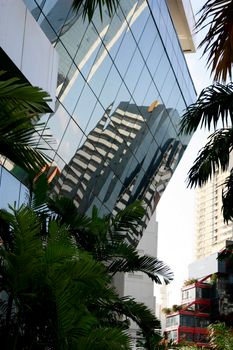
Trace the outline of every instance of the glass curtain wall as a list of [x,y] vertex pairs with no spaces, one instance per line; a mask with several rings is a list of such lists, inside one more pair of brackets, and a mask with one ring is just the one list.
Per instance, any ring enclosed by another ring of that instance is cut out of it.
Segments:
[[178,124],[184,109],[195,100],[195,91],[165,0],[159,0],[121,0],[112,19],[105,11],[101,20],[97,9],[91,22],[83,21],[82,12],[73,13],[71,0],[23,0],[36,20],[59,54],[59,71],[57,83],[57,99],[55,112],[49,116],[44,116],[55,140],[48,153],[62,174],[54,187],[54,193],[62,193],[71,197],[82,212],[89,213],[93,205],[97,205],[102,213],[116,212],[137,198],[144,200],[147,207],[145,222],[149,219],[189,140],[185,137],[178,136]]

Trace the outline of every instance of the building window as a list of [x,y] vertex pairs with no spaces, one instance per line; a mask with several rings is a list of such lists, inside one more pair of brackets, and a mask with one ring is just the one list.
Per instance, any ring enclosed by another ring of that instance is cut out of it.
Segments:
[[179,325],[179,317],[181,316],[177,315],[175,316],[167,317],[166,320],[166,327],[176,326]]

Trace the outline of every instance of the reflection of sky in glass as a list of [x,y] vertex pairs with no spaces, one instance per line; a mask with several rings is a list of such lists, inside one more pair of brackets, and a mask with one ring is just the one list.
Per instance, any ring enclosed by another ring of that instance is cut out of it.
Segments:
[[20,199],[20,182],[6,170],[2,167],[0,169],[0,182],[1,180],[0,187],[0,208],[3,209],[8,209],[8,204],[12,205],[16,204],[16,208],[22,201],[26,200],[25,199],[24,193],[21,194],[21,202]]
[[83,134],[80,129],[75,122],[71,119],[67,128],[67,132],[65,133],[58,150],[58,154],[60,155],[62,159],[68,162],[75,152]]
[[56,150],[58,146],[59,145],[64,132],[70,120],[70,117],[66,111],[61,104],[60,104],[56,112],[56,114],[55,116],[53,115],[50,117],[49,124],[50,129],[52,134],[55,141],[55,143],[52,148]]
[[[174,73],[170,68],[170,62],[164,54],[164,49],[160,37],[156,34],[154,21],[143,1],[138,7],[130,8],[123,14],[124,5],[121,6],[109,25],[105,24],[101,27],[95,19],[92,30],[90,25],[86,30],[86,40],[84,35],[79,49],[75,54],[75,62],[67,75],[68,83],[60,99],[71,114],[74,108],[73,117],[86,136],[94,128],[106,108],[113,102],[113,110],[122,101],[130,101],[139,105],[143,103],[148,105],[157,98],[166,105],[174,101],[173,89],[179,89],[175,81]],[[62,152],[63,156],[70,153],[71,143],[62,143],[58,153]],[[69,31],[59,38],[69,47]],[[86,83],[79,72],[80,68],[88,83]],[[71,37],[75,31],[76,23],[71,29]],[[100,31],[100,38],[95,31],[95,25]],[[74,142],[79,145],[81,140],[79,136]],[[131,28],[126,30],[127,22],[131,23]],[[164,24],[160,18],[160,29]],[[72,132],[70,126],[66,133]],[[138,48],[134,39],[138,39]],[[95,99],[99,97],[100,105]],[[114,56],[114,62],[110,58]],[[160,96],[157,95],[160,90]],[[151,35],[154,31],[155,35]]]
[[[149,1],[155,18],[152,17],[145,0],[135,1],[122,0],[117,11],[111,20],[106,15],[101,23],[98,13],[94,15],[93,21],[90,25],[79,16],[67,15],[71,1],[69,0],[65,3],[61,0],[44,1],[42,10],[48,19],[45,19],[33,1],[24,0],[29,3],[35,17],[47,35],[54,43],[60,57],[57,93],[57,110],[50,118],[48,124],[56,142],[48,153],[53,157],[60,170],[69,161],[76,151],[85,141],[87,136],[96,126],[108,106],[112,104],[111,115],[115,111],[119,104],[124,101],[139,106],[138,113],[140,113],[140,106],[147,106],[156,100],[167,108],[176,108],[179,113],[193,100],[194,94],[187,69],[166,5],[166,1]],[[156,139],[144,145],[148,152],[157,144],[162,144],[167,133],[176,134],[174,127],[178,120],[167,119]],[[130,167],[141,159],[139,149],[136,158],[131,160]],[[160,123],[158,118],[154,124]],[[148,121],[144,128],[148,128]]]
[[[116,198],[120,204],[120,197],[123,196],[125,202],[128,195],[124,195],[124,190],[129,191],[135,200],[139,194],[144,199],[154,195],[158,183],[160,192],[163,191],[167,181],[170,179],[173,168],[173,160],[182,153],[182,143],[175,142],[176,132],[171,123],[169,116],[175,119],[179,118],[178,114],[174,109],[168,110],[162,105],[157,106],[152,113],[148,113],[146,107],[140,107],[141,111],[140,116],[136,104],[120,103],[116,111],[112,111],[111,123],[104,125],[105,117],[101,121],[88,136],[87,142],[84,142],[62,174],[60,179],[56,186],[56,193],[59,193],[59,185],[63,195],[71,196],[78,205],[81,212],[89,212],[98,198],[102,203],[102,214],[113,210]],[[150,182],[159,167],[161,172],[157,177],[156,183]],[[85,182],[85,186],[82,189],[83,179],[87,176],[90,182]],[[165,166],[168,160],[168,154],[170,158],[167,166]]]

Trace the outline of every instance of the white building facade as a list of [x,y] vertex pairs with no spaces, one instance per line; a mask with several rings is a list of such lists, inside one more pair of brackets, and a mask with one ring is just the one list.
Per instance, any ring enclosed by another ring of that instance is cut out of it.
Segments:
[[[196,190],[196,227],[195,231],[196,241],[196,246],[195,251],[196,259],[204,258],[214,253],[218,252],[225,247],[226,240],[233,240],[233,223],[225,223],[223,218],[222,207],[222,192],[224,187],[223,185],[226,179],[229,175],[229,171],[224,172],[218,172],[213,177],[206,185]],[[231,168],[233,160],[231,156],[230,166]]]

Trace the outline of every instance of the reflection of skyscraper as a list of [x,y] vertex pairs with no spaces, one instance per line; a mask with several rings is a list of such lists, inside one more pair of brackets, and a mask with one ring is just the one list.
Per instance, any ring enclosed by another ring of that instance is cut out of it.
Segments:
[[144,223],[150,218],[161,195],[165,188],[184,149],[181,140],[177,139],[169,123],[171,117],[174,122],[178,119],[178,112],[173,109],[167,109],[162,105],[157,106],[152,112],[148,112],[146,107],[139,107],[122,101],[110,117],[111,105],[96,126],[89,134],[82,146],[77,150],[73,158],[64,169],[54,188],[55,192],[71,197],[74,201],[80,212],[89,213],[94,205],[101,207],[102,213],[117,211],[125,208],[128,204],[137,199],[145,201],[147,211]]
[[[31,1],[25,0],[31,8],[32,13],[41,23],[41,27],[51,42],[56,44],[57,49],[60,51],[60,56],[61,60],[58,78],[58,85],[62,91],[62,98],[64,98],[72,88],[77,77],[86,66],[92,65],[88,78],[90,80],[106,57],[107,53],[105,47],[109,50],[114,46],[122,34],[128,26],[132,26],[147,5],[146,0],[142,0],[137,4],[134,0],[126,1],[122,4],[124,11],[124,15],[119,13],[109,21],[108,16],[103,16],[103,22],[99,21],[99,14],[97,10],[92,18],[93,26],[88,26],[87,22],[83,23],[82,10],[81,8],[77,14],[70,9],[73,0],[62,1],[64,0],[57,0],[49,5],[46,1],[40,7],[42,11],[46,16],[41,15]],[[64,47],[64,43],[69,49],[69,54],[75,59],[75,63],[70,67],[70,60]],[[58,35],[62,38],[62,42],[57,42]],[[69,75],[70,79],[66,78],[67,70],[69,70]],[[93,65],[93,55],[96,59]],[[65,26],[63,21],[66,22]]]
[[[188,38],[184,51],[190,43],[190,30],[186,24],[181,28],[174,27],[171,16],[185,20],[185,7],[180,0],[178,6],[162,1],[153,2],[142,0],[134,0],[120,1],[116,11],[111,19],[105,10],[101,21],[97,10],[91,23],[83,20],[81,14],[73,12],[71,8],[72,1],[53,0],[43,0],[39,2],[32,0],[24,0],[27,7],[20,0],[16,9],[13,0],[9,0],[6,7],[2,7],[2,12],[7,11],[5,18],[11,13],[11,32],[20,32],[15,23],[19,23],[23,33],[27,34],[25,40],[20,40],[25,44],[20,51],[25,59],[30,55],[22,49],[34,47],[41,55],[36,76],[39,85],[42,76],[50,87],[49,77],[57,75],[49,54],[47,66],[44,61],[47,56],[41,53],[48,47],[58,54],[59,60],[55,112],[50,116],[48,124],[56,141],[48,152],[55,164],[60,170],[65,168],[60,179],[60,185],[64,181],[63,193],[67,193],[74,198],[81,211],[87,213],[95,203],[104,212],[117,211],[138,197],[143,199],[147,206],[147,220],[151,215],[165,186],[168,181],[188,139],[181,141],[177,135],[177,126],[179,117],[185,107],[193,101],[195,93],[181,49],[180,43],[184,46],[184,37]],[[35,72],[33,65],[27,60],[21,68],[22,59],[18,59],[20,71],[23,75],[25,70],[32,76]],[[16,51],[10,40],[6,53],[14,63]],[[155,100],[161,103],[150,114],[145,107]],[[14,182],[17,188],[10,196],[14,201],[14,194],[26,190],[19,182]],[[43,50],[37,50],[35,43],[40,43],[35,37],[43,38],[46,45]],[[70,189],[72,175],[76,180],[79,188]],[[30,31],[26,17],[30,20],[30,24],[35,29]],[[3,170],[6,181],[10,175]],[[183,39],[179,42],[176,30]],[[26,16],[21,16],[22,8]],[[55,78],[52,86],[54,94]],[[66,181],[64,175],[68,171]],[[26,22],[27,28],[23,30]],[[19,197],[23,199],[23,193]]]
[[[178,121],[185,108],[194,101],[196,95],[182,50],[186,52],[194,50],[189,22],[191,12],[189,8],[189,0],[121,0],[111,19],[103,8],[103,22],[97,9],[91,22],[83,21],[81,14],[72,12],[71,6],[72,0],[24,0],[25,6],[21,0],[0,1],[1,11],[3,28],[0,37],[11,49],[5,52],[14,63],[14,54],[21,54],[18,67],[23,76],[25,67],[29,73],[37,75],[37,80],[29,80],[32,84],[45,87],[51,85],[51,93],[55,93],[56,70],[51,63],[51,55],[48,49],[39,49],[39,36],[59,57],[55,112],[48,118],[48,125],[55,140],[48,152],[54,164],[63,172],[55,186],[55,191],[71,196],[82,211],[88,213],[95,203],[104,213],[119,210],[138,197],[145,201],[147,211],[144,226],[154,209],[189,139],[179,138],[177,128]],[[15,201],[18,206],[24,201],[26,189],[21,176],[8,172],[2,165],[0,175],[0,207],[6,208]],[[151,228],[152,240],[148,239],[145,231],[143,249],[147,253],[147,246],[154,249],[148,253],[156,256],[155,230]],[[142,285],[144,279],[139,278],[135,288],[137,276],[128,276],[130,281],[134,280],[133,289],[143,290]],[[154,305],[152,282],[148,291],[148,306]],[[161,103],[149,114],[146,106],[157,100]],[[41,85],[40,81],[43,76],[48,85]],[[55,77],[53,85],[48,81],[50,76]],[[128,237],[134,242],[140,237]],[[34,55],[30,63],[32,46]],[[124,286],[129,291],[126,280]]]

